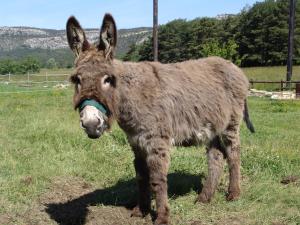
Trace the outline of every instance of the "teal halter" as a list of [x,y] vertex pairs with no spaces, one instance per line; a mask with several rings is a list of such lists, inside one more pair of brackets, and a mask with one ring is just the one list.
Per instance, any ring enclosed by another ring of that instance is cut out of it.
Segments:
[[100,111],[107,116],[107,113],[108,111],[104,105],[92,99],[87,99],[83,101],[82,101],[79,106],[79,111],[84,110],[82,109],[86,106],[93,106],[99,110]]

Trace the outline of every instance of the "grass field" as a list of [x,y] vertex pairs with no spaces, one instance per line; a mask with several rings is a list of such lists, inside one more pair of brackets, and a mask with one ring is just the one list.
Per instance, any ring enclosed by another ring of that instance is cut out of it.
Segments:
[[[59,224],[63,225],[78,224],[151,224],[151,218],[141,219],[130,218],[128,208],[134,205],[136,194],[133,163],[133,156],[122,131],[115,125],[113,130],[97,141],[88,139],[79,126],[78,113],[73,110],[71,102],[72,90],[50,90],[45,92],[6,94],[0,94],[0,225],[15,224]],[[245,224],[300,225],[300,180],[284,185],[280,181],[287,176],[300,176],[300,139],[299,135],[300,123],[300,101],[274,101],[267,99],[249,98],[251,118],[258,132],[250,135],[243,123],[241,131],[242,151],[242,195],[239,201],[226,202],[224,198],[228,181],[227,171],[223,176],[219,188],[213,201],[206,205],[193,203],[205,179],[207,172],[205,152],[204,148],[173,148],[172,159],[169,178],[169,194],[172,224],[202,225],[207,224]],[[12,87],[0,85],[0,92]],[[246,73],[256,76],[250,68]]]

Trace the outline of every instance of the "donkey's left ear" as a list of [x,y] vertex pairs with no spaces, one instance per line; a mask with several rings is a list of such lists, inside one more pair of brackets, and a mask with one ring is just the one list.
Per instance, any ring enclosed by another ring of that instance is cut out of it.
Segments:
[[116,46],[117,42],[117,30],[115,22],[111,14],[105,14],[102,25],[100,33],[100,41],[98,47],[99,50],[103,50],[105,55],[105,58],[109,59],[113,59],[114,54],[114,50]]

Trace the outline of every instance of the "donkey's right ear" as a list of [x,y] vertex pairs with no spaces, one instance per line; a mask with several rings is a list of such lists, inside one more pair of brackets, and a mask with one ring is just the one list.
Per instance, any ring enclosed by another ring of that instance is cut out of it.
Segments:
[[78,57],[80,53],[89,49],[90,47],[90,45],[86,38],[85,33],[77,20],[74,16],[72,16],[68,19],[66,27],[67,37],[68,43],[71,49],[77,57]]

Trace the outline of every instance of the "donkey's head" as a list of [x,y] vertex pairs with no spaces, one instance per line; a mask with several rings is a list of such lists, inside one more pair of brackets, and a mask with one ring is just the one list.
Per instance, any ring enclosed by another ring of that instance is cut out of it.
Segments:
[[117,32],[115,23],[113,18],[109,13],[104,16],[103,22],[99,36],[99,43],[95,45],[89,43],[83,30],[75,17],[70,17],[67,23],[67,37],[69,45],[76,57],[75,64],[75,71],[70,79],[75,86],[75,91],[73,99],[73,102],[75,109],[79,109],[80,115],[80,122],[82,127],[90,138],[98,138],[106,129],[110,127],[114,113],[113,102],[114,104],[114,91],[116,87],[116,78],[114,75],[112,64],[114,48],[115,48],[117,39]]

